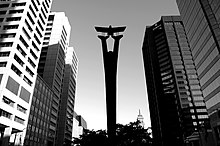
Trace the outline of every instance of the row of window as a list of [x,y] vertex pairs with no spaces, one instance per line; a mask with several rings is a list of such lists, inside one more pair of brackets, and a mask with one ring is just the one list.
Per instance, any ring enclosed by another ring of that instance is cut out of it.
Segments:
[[[12,114],[8,112],[1,109],[0,110],[0,117],[4,117],[10,119],[11,119]],[[24,125],[25,120],[17,116],[15,116],[14,121],[15,121],[23,125]]]
[[[26,2],[23,2],[19,3],[13,3],[12,2],[11,7],[19,7],[27,5],[26,4]],[[0,4],[0,8],[6,8],[10,6],[9,2],[8,4]]]
[[[14,107],[15,102],[5,96],[3,96],[2,101],[6,104],[12,107]],[[27,110],[27,109],[18,104],[17,105],[17,110],[25,114],[26,114]]]

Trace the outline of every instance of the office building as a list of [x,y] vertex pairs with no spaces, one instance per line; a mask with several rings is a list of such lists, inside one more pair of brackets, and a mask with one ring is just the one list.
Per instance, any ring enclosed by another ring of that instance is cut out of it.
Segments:
[[189,143],[196,145],[203,143],[203,134],[200,133],[201,127],[209,128],[209,122],[206,108],[198,79],[197,73],[192,56],[183,24],[179,16],[166,16],[161,18],[161,20],[153,25],[146,28],[143,46],[143,54],[147,87],[151,121],[154,144],[158,146],[177,145],[182,145]]
[[52,90],[38,74],[36,81],[33,95],[31,107],[29,117],[27,128],[27,131],[25,137],[25,146],[34,146],[32,145],[39,146],[50,146],[53,144],[54,140],[49,134],[48,128],[49,130],[51,111],[51,107],[52,101],[54,94]]
[[58,139],[57,135],[58,135],[58,121],[60,106],[62,89],[62,85],[64,80],[65,59],[65,55],[69,46],[70,31],[71,29],[69,22],[67,17],[66,17],[64,12],[51,12],[48,19],[47,24],[46,31],[44,37],[43,45],[40,57],[40,59],[38,67],[38,73],[54,92],[54,97],[52,101],[51,115],[50,122],[49,131],[49,135],[54,141],[53,145],[57,145],[55,144]]
[[[29,114],[30,108],[34,87],[35,82],[37,74],[37,67],[40,55],[43,40],[43,36],[45,29],[46,22],[51,6],[52,0],[5,0],[0,2],[0,82],[1,80],[0,89],[0,134],[1,132],[0,142],[2,146],[8,145],[8,142],[22,145],[24,141],[24,136],[26,132],[26,128]],[[19,137],[17,141],[15,140]]]
[[80,115],[79,115],[74,111],[73,121],[73,125],[72,136],[73,140],[76,138],[80,138],[80,134],[81,135],[83,134],[85,129],[87,129],[87,123],[84,118]]
[[191,1],[185,0],[177,0],[177,5],[178,5],[182,20],[185,27],[186,33],[188,37],[189,43],[197,71],[199,80],[204,98],[206,104],[209,117],[210,118],[211,126],[214,132],[215,137],[218,142],[218,145],[220,145],[220,97],[219,99],[220,91],[220,59],[219,55],[220,47],[220,0],[195,0]]
[[76,86],[76,82],[77,68],[78,60],[74,51],[73,47],[69,47],[67,50],[65,61],[65,67],[63,83],[62,88],[62,92],[61,97],[59,114],[58,129],[58,134],[57,134],[59,138],[57,140],[56,145],[58,146],[69,143],[72,141],[72,134],[73,124],[74,110],[75,96]]

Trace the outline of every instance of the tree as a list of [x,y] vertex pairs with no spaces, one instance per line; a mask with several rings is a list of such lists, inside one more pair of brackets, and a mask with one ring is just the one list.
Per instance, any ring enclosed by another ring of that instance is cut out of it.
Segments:
[[[139,121],[135,121],[137,122],[130,122],[130,123],[125,125],[119,124],[117,124],[116,135],[116,146],[152,146],[152,138],[150,137],[151,133],[149,133],[147,129],[144,129],[141,125],[140,127]],[[107,145],[107,134],[105,130],[100,130],[96,131],[92,130],[86,130],[83,135],[80,136],[80,138],[75,140],[74,143],[78,146],[103,146]]]

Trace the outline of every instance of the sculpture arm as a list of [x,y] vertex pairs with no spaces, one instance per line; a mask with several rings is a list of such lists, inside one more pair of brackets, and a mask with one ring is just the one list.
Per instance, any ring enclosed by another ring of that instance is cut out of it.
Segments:
[[110,37],[108,36],[103,36],[99,35],[98,37],[101,39],[103,52],[105,55],[108,51],[107,46],[107,41],[106,40]]
[[113,36],[111,37],[115,40],[114,45],[113,52],[116,56],[117,54],[118,56],[119,44],[120,39],[124,36],[122,35],[116,35],[118,36]]

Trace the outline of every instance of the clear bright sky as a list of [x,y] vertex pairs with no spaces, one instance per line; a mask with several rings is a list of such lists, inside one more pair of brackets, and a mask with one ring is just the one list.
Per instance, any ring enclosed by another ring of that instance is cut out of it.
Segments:
[[[142,47],[145,28],[147,25],[151,25],[159,21],[161,16],[170,15],[178,15],[179,13],[175,0],[53,0],[52,11],[64,11],[70,22],[72,28],[71,33],[70,45],[74,47],[79,60],[77,80],[77,87],[75,103],[75,110],[78,114],[82,115],[87,122],[88,128],[96,130],[101,129],[106,129],[105,89],[104,73],[102,53],[100,40],[98,38],[94,26],[109,26],[110,24],[113,26],[127,26],[123,37],[120,42],[118,65],[117,86],[117,123],[126,124],[136,121],[139,109],[144,117],[145,127],[150,127],[150,116],[148,106],[147,92],[144,71],[142,52]],[[109,44],[112,44],[113,41],[109,39]],[[109,49],[111,49],[111,45],[109,45]]]

